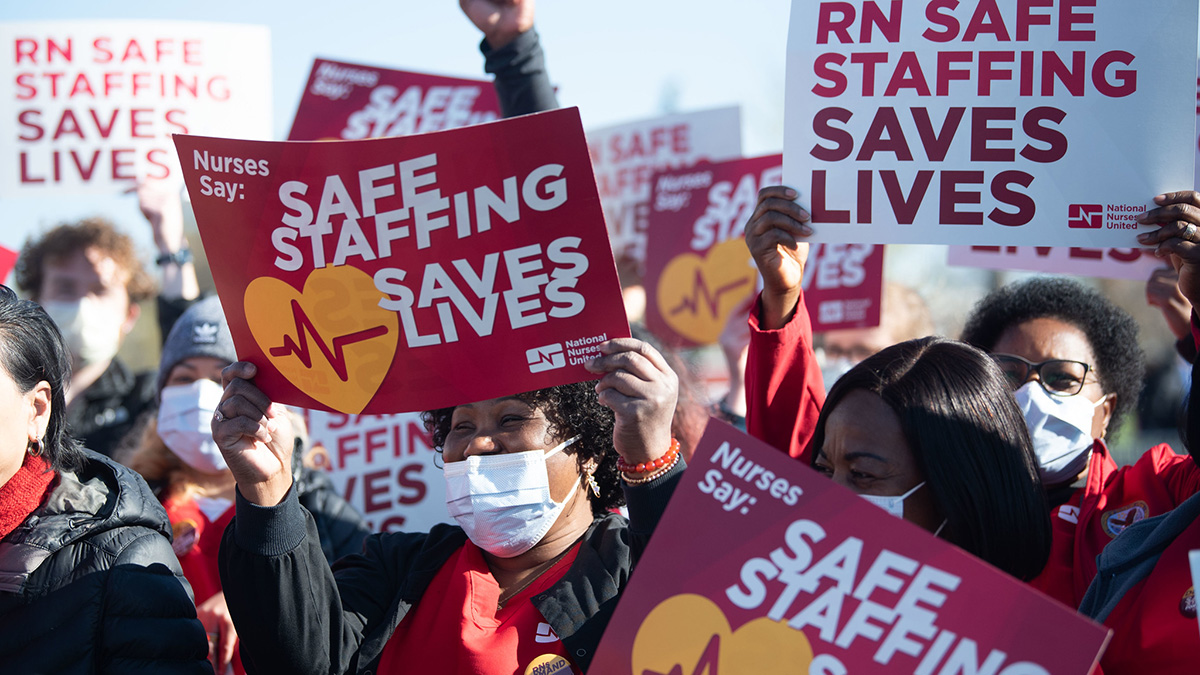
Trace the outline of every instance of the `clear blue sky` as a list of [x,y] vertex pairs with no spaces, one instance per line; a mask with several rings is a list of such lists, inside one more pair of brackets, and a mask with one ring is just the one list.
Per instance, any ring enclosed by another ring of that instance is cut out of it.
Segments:
[[[566,0],[540,0],[537,23],[547,55],[549,69],[563,105],[579,106],[586,126],[595,127],[654,115],[667,109],[690,110],[732,105],[742,106],[744,150],[751,155],[778,151],[782,145],[783,92],[788,0],[760,0],[676,2],[637,0],[611,0],[601,3]],[[265,25],[271,29],[274,133],[277,140],[286,135],[314,56],[459,76],[482,77],[482,58],[477,49],[480,35],[451,0],[348,0],[341,2],[254,0],[215,0],[207,2],[59,0],[35,3],[0,2],[0,20],[131,18],[211,21]],[[15,249],[31,234],[56,222],[103,213],[128,227],[147,251],[151,246],[148,228],[143,227],[133,197],[105,197],[5,200],[0,243]]]

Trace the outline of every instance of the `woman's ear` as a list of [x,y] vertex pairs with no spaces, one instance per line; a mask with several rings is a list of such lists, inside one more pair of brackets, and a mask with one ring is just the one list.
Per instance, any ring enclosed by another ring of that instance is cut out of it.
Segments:
[[1097,411],[1093,418],[1093,425],[1092,434],[1093,438],[1097,438],[1104,439],[1106,435],[1108,426],[1116,407],[1117,399],[1117,394],[1107,394],[1102,403],[1097,407]]
[[25,396],[30,411],[29,430],[30,440],[42,440],[46,435],[50,419],[52,395],[52,390],[48,382],[40,380]]

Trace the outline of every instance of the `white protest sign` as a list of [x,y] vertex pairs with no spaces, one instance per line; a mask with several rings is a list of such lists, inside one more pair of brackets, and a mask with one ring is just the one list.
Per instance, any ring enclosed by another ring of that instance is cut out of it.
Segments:
[[180,180],[180,168],[170,136],[176,132],[267,140],[271,137],[271,93],[269,32],[265,27],[206,23],[129,20],[0,22],[0,43],[6,56],[0,57],[0,117],[12,131],[0,137],[0,198],[49,196],[76,193],[110,193],[130,187],[136,179],[147,177]]
[[[1189,562],[1193,584],[1193,590],[1196,586],[1200,586],[1200,549],[1199,549],[1189,551]],[[1194,595],[1193,596],[1193,602],[1195,602]]]
[[304,412],[309,428],[309,450],[305,460],[308,465],[328,471],[339,494],[364,517],[372,531],[427,531],[436,523],[449,521],[445,500],[444,480],[435,461],[436,454],[419,414],[379,415],[351,415],[310,410]]
[[741,157],[740,110],[735,107],[671,115],[587,131],[589,149],[614,252],[630,256],[639,263],[645,259],[646,231],[652,175],[659,171],[689,167],[703,160],[716,161]]
[[1157,194],[1192,186],[1193,156],[1182,149],[1194,142],[1193,86],[1196,75],[1197,3],[1193,0],[1152,0],[1132,4],[1091,0],[927,0],[918,2],[793,0],[789,33],[784,158],[784,182],[798,189],[816,224],[814,241],[837,242],[1116,247],[1136,246],[1136,218]]
[[948,247],[947,264],[959,266],[998,270],[1020,270],[1146,282],[1154,270],[1169,265],[1168,261],[1155,257],[1152,249],[1130,248],[1114,248],[1108,249],[1080,247],[954,246]]

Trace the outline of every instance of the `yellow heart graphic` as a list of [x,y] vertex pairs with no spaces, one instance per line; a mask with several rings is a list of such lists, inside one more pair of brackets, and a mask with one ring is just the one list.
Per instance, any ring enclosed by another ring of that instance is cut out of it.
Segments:
[[766,617],[754,619],[733,632],[722,610],[709,599],[696,594],[680,594],[667,599],[653,609],[639,627],[632,651],[633,675],[766,675],[777,673],[807,673],[813,658],[811,646],[804,633],[790,628],[783,622],[776,622]]
[[698,344],[711,344],[716,342],[731,312],[741,305],[754,290],[756,271],[744,241],[740,239],[730,239],[711,248],[703,258],[693,253],[685,253],[675,257],[666,265],[660,278],[656,295],[659,311],[668,326],[680,335]]
[[357,414],[363,410],[381,386],[395,356],[399,336],[397,315],[378,306],[381,296],[370,275],[352,266],[319,268],[308,275],[302,293],[282,280],[271,277],[258,277],[247,286],[244,298],[246,318],[254,338],[273,366],[293,385],[319,402],[338,412]]

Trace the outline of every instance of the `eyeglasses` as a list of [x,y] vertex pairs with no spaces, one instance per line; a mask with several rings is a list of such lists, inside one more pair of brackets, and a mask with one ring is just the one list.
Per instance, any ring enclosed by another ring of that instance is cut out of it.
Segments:
[[1003,373],[1014,392],[1027,382],[1033,373],[1037,373],[1039,385],[1049,394],[1062,397],[1073,396],[1080,393],[1084,385],[1096,381],[1085,379],[1091,369],[1088,364],[1079,361],[1056,359],[1035,363],[1014,355],[992,353],[991,357]]

